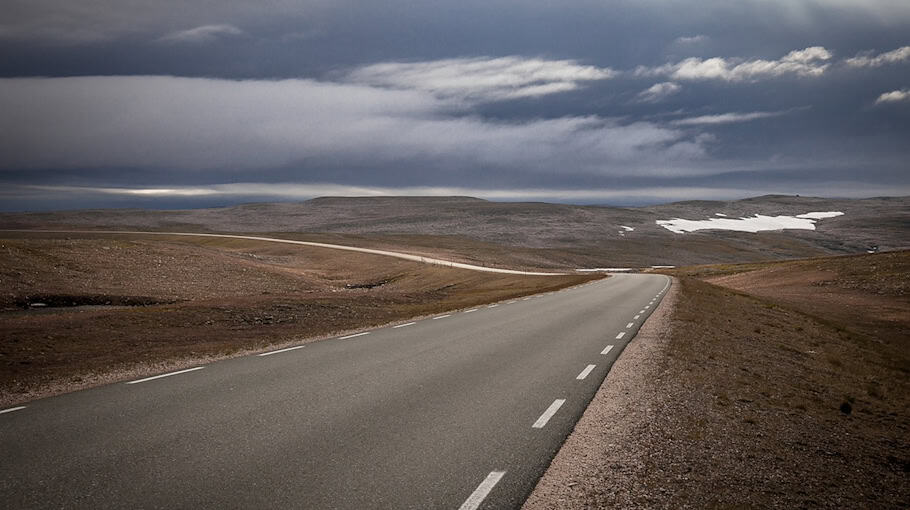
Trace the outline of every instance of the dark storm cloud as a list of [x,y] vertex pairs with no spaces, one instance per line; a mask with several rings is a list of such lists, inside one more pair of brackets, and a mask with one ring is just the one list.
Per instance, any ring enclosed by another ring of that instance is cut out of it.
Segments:
[[[0,106],[0,181],[29,191],[33,203],[52,196],[105,203],[123,199],[213,202],[247,197],[300,198],[316,192],[409,193],[467,192],[492,198],[548,199],[583,202],[732,197],[771,191],[839,195],[909,193],[906,140],[910,134],[910,3],[894,0],[774,0],[677,2],[668,0],[543,2],[519,1],[354,2],[345,0],[280,0],[259,2],[99,0],[8,0],[0,30]],[[7,209],[23,202],[9,194],[1,197]]]

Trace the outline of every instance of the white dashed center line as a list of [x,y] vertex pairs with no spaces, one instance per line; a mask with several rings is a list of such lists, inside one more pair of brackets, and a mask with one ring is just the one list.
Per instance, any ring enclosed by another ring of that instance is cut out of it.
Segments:
[[462,313],[472,313],[477,311],[477,309],[469,309],[471,310],[467,310],[464,312]]
[[607,345],[601,352],[600,354],[602,355],[606,355],[607,354],[611,351],[614,346],[612,345]]
[[531,428],[543,428],[552,417],[565,402],[565,399],[556,399],[538,419],[534,423]]
[[626,329],[629,329],[633,327],[634,326],[634,322],[631,322],[626,325]]
[[625,332],[621,332],[614,338],[618,339],[622,339],[625,335]]
[[445,314],[447,315],[438,316],[433,318],[432,320],[437,320],[449,317],[452,315],[450,314]]
[[345,336],[338,338],[341,339],[346,339],[353,338],[370,334],[370,332],[361,332],[363,333],[359,333]]
[[639,315],[635,315],[633,318],[633,320],[635,320],[639,319],[640,315],[639,313]]
[[524,301],[526,301],[531,299],[530,297],[526,297],[521,299]]
[[487,308],[494,308],[500,306],[497,304],[492,304],[487,306],[489,307]]
[[586,378],[596,367],[596,365],[590,364],[581,372],[580,372],[576,378],[578,380],[582,380]]
[[409,326],[416,324],[416,322],[411,322],[409,323],[402,324],[394,326],[393,325],[393,329],[401,328]]
[[476,510],[494,487],[504,475],[506,471],[492,471],[481,483],[468,498],[459,508],[459,510]]
[[641,314],[645,313],[645,312],[644,308],[643,310],[640,310],[639,314]]
[[295,350],[300,349],[304,347],[303,345],[298,345],[300,346],[296,346],[282,349],[259,354],[257,355],[261,357],[268,356],[281,353]]
[[646,310],[650,308],[650,305],[647,305],[643,308]]
[[15,407],[3,410],[0,410],[0,414],[3,414],[12,412],[24,409],[27,407],[25,406],[17,406],[19,407]]
[[134,384],[141,383],[157,379],[168,377],[194,371],[201,370],[205,367],[196,367],[192,368],[183,370],[160,375],[155,376],[133,381],[126,382],[125,384]]

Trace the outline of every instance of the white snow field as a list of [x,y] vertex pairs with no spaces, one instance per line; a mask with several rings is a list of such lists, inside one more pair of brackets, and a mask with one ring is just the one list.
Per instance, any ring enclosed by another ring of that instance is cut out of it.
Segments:
[[690,220],[678,218],[669,220],[656,220],[657,224],[675,233],[685,233],[700,230],[726,230],[755,233],[761,231],[769,231],[789,229],[815,230],[815,225],[818,220],[844,215],[843,212],[830,211],[832,212],[811,212],[795,216],[780,215],[776,216],[768,216],[757,214],[753,217],[733,218],[711,218],[704,220]]
[[842,212],[833,211],[829,212],[812,212],[795,216],[798,218],[819,219],[823,219],[835,217],[840,216],[845,214]]

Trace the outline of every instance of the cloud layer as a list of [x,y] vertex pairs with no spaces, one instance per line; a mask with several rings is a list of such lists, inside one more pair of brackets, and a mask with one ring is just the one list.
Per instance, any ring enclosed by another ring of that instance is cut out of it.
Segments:
[[880,67],[887,64],[896,64],[910,61],[910,46],[903,47],[876,55],[861,55],[846,60],[845,62],[848,66],[855,67]]
[[655,103],[659,102],[679,92],[682,88],[679,84],[672,82],[662,82],[653,85],[647,89],[639,93],[637,97],[641,102]]
[[449,168],[487,166],[517,168],[533,173],[569,167],[575,172],[623,174],[692,172],[705,150],[700,141],[677,129],[648,122],[626,122],[590,115],[508,122],[486,120],[467,110],[452,116],[452,105],[429,91],[386,89],[359,84],[322,82],[311,80],[223,80],[154,76],[0,79],[0,108],[6,113],[0,120],[0,168],[19,169],[107,167],[249,170],[317,162],[351,165],[429,162]]
[[157,41],[167,43],[183,43],[192,44],[209,43],[222,38],[244,35],[243,31],[234,26],[226,24],[215,24],[213,25],[204,25],[188,29],[171,32],[159,38]]
[[889,103],[894,103],[899,102],[910,101],[910,89],[903,89],[899,90],[896,90],[889,92],[884,93],[879,96],[876,101],[876,104]]
[[753,120],[776,117],[784,114],[787,112],[751,112],[749,113],[730,113],[700,116],[681,119],[672,121],[672,125],[685,126],[712,125],[746,122]]
[[[517,0],[443,2],[323,0],[264,0],[257,2],[194,0],[6,0],[0,30],[0,191],[21,185],[144,190],[138,194],[99,194],[116,200],[165,197],[236,197],[240,194],[197,194],[193,190],[231,182],[365,186],[381,189],[533,190],[547,188],[570,190],[617,190],[634,197],[636,189],[706,188],[807,193],[824,189],[834,193],[897,189],[908,182],[910,122],[907,93],[910,82],[910,1],[894,0],[740,0],[733,9],[729,0],[646,0],[619,2]],[[586,195],[567,194],[565,200],[587,200]]]
[[634,72],[640,76],[667,76],[675,80],[721,80],[733,82],[751,81],[788,75],[804,76],[809,77],[822,75],[830,65],[827,61],[832,58],[832,54],[823,47],[815,46],[799,50],[794,50],[778,60],[766,60],[760,59],[748,60],[730,59],[718,57],[704,59],[693,57],[675,63],[654,67],[641,66]]
[[540,96],[574,90],[587,82],[610,79],[616,74],[612,69],[583,65],[571,60],[554,60],[532,59],[511,56],[498,58],[487,57],[448,59],[426,62],[401,63],[395,62],[373,64],[356,69],[347,75],[347,80],[365,85],[426,92],[440,98],[454,98],[470,100],[490,101]]

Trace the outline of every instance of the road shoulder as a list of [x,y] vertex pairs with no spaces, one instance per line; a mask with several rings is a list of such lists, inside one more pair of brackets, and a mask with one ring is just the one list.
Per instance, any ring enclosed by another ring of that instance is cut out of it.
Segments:
[[622,496],[645,489],[641,486],[644,481],[638,476],[645,467],[641,461],[648,455],[643,446],[649,443],[643,439],[649,432],[650,417],[656,410],[640,404],[655,401],[644,394],[656,391],[660,386],[653,383],[661,377],[664,353],[671,334],[669,329],[670,321],[678,297],[678,286],[674,280],[665,297],[642,327],[633,341],[628,344],[616,362],[585,412],[524,505],[523,510],[540,510],[558,508],[590,508],[592,501],[622,501]]

